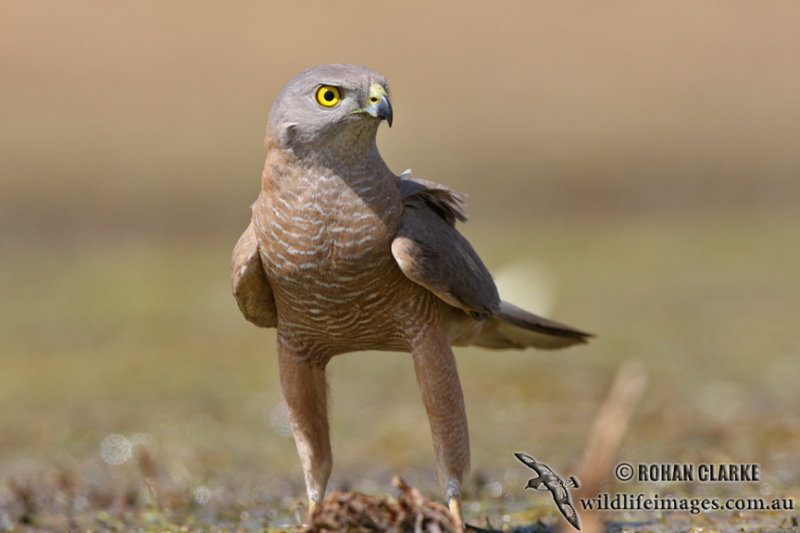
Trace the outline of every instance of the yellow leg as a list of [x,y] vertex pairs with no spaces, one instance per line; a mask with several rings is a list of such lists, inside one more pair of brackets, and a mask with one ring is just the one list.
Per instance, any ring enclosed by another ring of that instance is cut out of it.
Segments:
[[449,506],[450,512],[455,522],[458,531],[463,531],[464,527],[460,498],[459,496],[451,496],[449,499]]
[[311,523],[312,516],[317,506],[317,504],[314,500],[310,499],[308,501],[308,510],[306,520],[306,522],[309,526]]

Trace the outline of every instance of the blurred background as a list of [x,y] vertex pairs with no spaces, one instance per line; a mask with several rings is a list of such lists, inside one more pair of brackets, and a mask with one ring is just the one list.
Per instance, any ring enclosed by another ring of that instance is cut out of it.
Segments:
[[[666,491],[773,495],[796,494],[800,488],[800,244],[800,5],[794,2],[682,1],[436,3],[2,2],[0,15],[0,526],[24,522],[45,527],[64,521],[160,520],[183,512],[200,522],[253,528],[292,520],[292,507],[303,498],[302,477],[278,389],[274,332],[245,323],[229,293],[229,257],[259,190],[266,116],[276,94],[293,75],[315,63],[346,62],[371,66],[390,80],[395,126],[379,130],[379,147],[389,166],[469,193],[470,222],[460,227],[493,271],[507,299],[599,335],[590,345],[556,353],[457,351],[471,428],[473,468],[467,483],[467,517],[502,516],[533,503],[522,489],[529,473],[511,454],[523,450],[565,474],[578,462],[591,425],[617,368],[625,361],[639,360],[651,378],[619,454],[626,461],[761,463],[762,484],[657,487]],[[394,473],[437,498],[430,435],[408,355],[363,352],[337,358],[330,364],[335,468],[330,487],[386,493]]]

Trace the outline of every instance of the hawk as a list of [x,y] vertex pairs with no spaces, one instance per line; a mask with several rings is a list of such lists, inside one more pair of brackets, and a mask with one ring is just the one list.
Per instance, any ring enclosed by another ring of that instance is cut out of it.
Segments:
[[467,420],[452,345],[475,345],[491,348],[559,348],[586,341],[590,334],[538,316],[501,301],[491,275],[467,240],[456,229],[456,222],[466,220],[462,196],[443,185],[392,172],[380,156],[375,138],[381,120],[392,125],[393,112],[386,78],[367,67],[335,64],[313,67],[295,76],[280,92],[269,113],[266,142],[268,150],[258,197],[252,207],[252,220],[235,246],[232,261],[232,290],[244,318],[261,327],[276,328],[280,381],[303,470],[310,514],[323,497],[332,467],[327,408],[326,364],[337,354],[363,350],[410,351],[433,437],[436,471],[446,490],[445,496],[457,521],[461,523],[460,486],[469,462]]

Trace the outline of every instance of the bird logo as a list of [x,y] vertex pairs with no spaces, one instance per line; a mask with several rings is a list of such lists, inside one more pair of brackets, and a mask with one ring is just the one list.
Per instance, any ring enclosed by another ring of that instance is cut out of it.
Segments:
[[578,515],[572,503],[568,488],[577,488],[581,486],[576,476],[571,476],[566,480],[558,475],[547,465],[538,461],[528,454],[517,452],[513,455],[524,464],[536,472],[537,476],[528,480],[525,489],[531,488],[537,490],[550,492],[559,510],[564,517],[575,529],[580,530],[580,523]]

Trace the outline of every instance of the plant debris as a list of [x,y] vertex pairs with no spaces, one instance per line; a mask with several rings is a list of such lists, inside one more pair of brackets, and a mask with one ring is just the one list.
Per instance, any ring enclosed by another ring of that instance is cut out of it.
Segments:
[[397,500],[384,496],[371,496],[355,492],[335,491],[315,509],[309,524],[302,529],[302,533],[347,531],[358,532],[372,532],[376,531],[441,533],[457,531],[455,522],[447,507],[439,503],[428,500],[419,491],[405,483],[400,477],[396,476],[393,480],[393,485],[401,491]]

